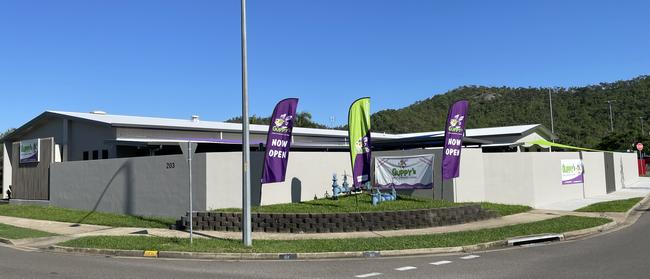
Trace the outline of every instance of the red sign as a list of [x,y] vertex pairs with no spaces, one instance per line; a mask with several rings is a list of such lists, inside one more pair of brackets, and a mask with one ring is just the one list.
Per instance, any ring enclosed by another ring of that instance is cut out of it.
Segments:
[[637,143],[636,146],[637,150],[642,151],[644,147],[645,146],[641,143]]

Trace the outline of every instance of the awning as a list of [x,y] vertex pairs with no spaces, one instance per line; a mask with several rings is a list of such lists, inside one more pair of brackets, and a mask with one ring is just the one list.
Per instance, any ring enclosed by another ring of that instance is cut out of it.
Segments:
[[522,146],[526,143],[520,142],[514,142],[512,143],[507,143],[489,144],[483,145],[480,147],[508,147],[512,148]]
[[[444,135],[435,135],[433,136],[420,136],[395,139],[389,139],[373,140],[372,144],[373,150],[390,150],[413,149],[419,148],[444,147]],[[491,141],[467,137],[463,137],[463,146],[480,146],[493,143]]]
[[566,149],[576,150],[583,151],[605,152],[612,152],[610,151],[606,151],[593,149],[578,147],[567,145],[556,143],[550,142],[546,140],[542,139],[538,140],[526,143],[527,144],[534,145],[538,145],[544,147],[556,147]]
[[[216,144],[239,145],[243,144],[241,140],[235,140],[212,138],[178,138],[174,139],[168,138],[118,138],[114,140],[109,140],[110,142],[127,143],[145,145],[169,145],[190,142],[202,144]],[[292,149],[325,150],[337,150],[346,151],[349,149],[349,145],[345,142],[294,142],[290,145]],[[252,140],[249,146],[256,147],[265,144],[265,141],[256,140]]]

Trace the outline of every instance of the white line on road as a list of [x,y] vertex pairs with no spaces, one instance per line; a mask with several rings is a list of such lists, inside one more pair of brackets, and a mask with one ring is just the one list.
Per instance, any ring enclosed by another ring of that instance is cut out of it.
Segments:
[[403,267],[397,268],[394,270],[401,271],[405,271],[417,269],[417,267],[411,266],[405,266]]
[[481,257],[477,255],[469,255],[467,256],[462,257],[459,259],[468,260],[475,259]]
[[437,265],[435,266],[442,265],[448,264],[453,262],[451,261],[439,261],[437,262],[433,262],[429,264],[433,265]]
[[379,273],[375,272],[376,273],[370,273],[358,275],[357,275],[353,277],[360,278],[366,278],[380,275],[383,273]]

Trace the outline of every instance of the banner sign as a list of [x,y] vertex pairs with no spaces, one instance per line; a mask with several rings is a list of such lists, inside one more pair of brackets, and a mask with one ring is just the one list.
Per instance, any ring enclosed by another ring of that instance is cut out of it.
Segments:
[[403,156],[397,156],[375,157],[375,187],[387,189],[393,187],[396,189],[433,189],[433,166],[434,154],[425,154],[427,155]]
[[562,185],[575,184],[584,182],[584,168],[583,163],[581,159],[565,159],[561,161],[561,165]]
[[28,140],[20,141],[20,146],[19,163],[32,163],[40,161],[40,143],[39,139]]
[[292,136],[292,130],[298,102],[298,98],[289,98],[281,101],[277,104],[273,112],[267,136],[265,157],[262,177],[261,182],[266,183],[283,182],[285,177]]
[[458,177],[462,143],[465,132],[465,126],[468,107],[468,100],[461,100],[456,102],[450,107],[447,120],[445,126],[445,133],[443,154],[442,167],[442,175],[443,179],[450,179]]
[[370,148],[371,144],[370,123],[370,97],[366,97],[357,100],[350,106],[349,113],[349,120],[348,122],[352,170],[353,172],[353,185],[358,188],[363,184],[370,181],[371,152]]

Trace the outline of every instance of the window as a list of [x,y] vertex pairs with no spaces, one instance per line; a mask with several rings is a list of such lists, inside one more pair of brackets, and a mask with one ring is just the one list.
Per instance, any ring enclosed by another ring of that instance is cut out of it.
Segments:
[[99,159],[99,154],[98,150],[93,150],[92,153],[92,159],[95,160]]
[[102,159],[108,159],[108,150],[104,149],[102,151]]
[[88,151],[84,151],[83,154],[83,160],[89,160],[89,153]]

